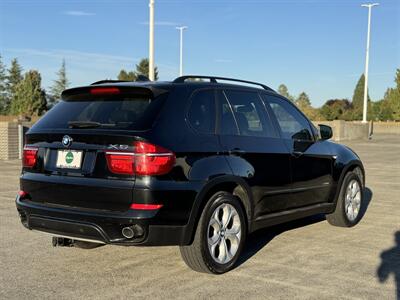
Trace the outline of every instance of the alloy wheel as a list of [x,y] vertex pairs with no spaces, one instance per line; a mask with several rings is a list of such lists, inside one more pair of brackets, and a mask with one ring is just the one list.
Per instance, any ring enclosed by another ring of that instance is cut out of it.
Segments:
[[361,203],[361,189],[358,181],[353,179],[349,183],[346,190],[345,199],[345,212],[347,217],[349,221],[354,222],[356,219],[360,211]]
[[241,223],[239,215],[234,206],[224,203],[217,207],[214,211],[209,222],[207,236],[209,252],[214,260],[215,261],[220,264],[225,264],[231,261],[237,252],[240,244],[241,236]]

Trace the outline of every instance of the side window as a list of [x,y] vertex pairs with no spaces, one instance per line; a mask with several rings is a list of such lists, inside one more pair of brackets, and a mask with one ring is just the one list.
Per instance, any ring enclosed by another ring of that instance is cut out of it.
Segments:
[[216,117],[215,110],[215,94],[214,90],[201,90],[192,95],[190,107],[188,113],[188,120],[192,127],[197,131],[201,133],[210,134],[215,134],[215,121]]
[[225,93],[229,102],[230,103],[241,135],[248,136],[271,137],[275,136],[272,125],[260,100],[258,93],[254,92],[231,90],[226,90]]
[[218,100],[219,122],[219,134],[224,135],[238,135],[238,131],[236,123],[229,104],[226,99],[225,95],[222,90],[218,90],[217,93]]
[[308,140],[313,140],[311,132],[310,126],[306,118],[292,105],[284,100],[278,97],[263,94],[262,97],[264,100],[265,104],[270,106],[278,122],[282,132],[283,138],[287,139]]

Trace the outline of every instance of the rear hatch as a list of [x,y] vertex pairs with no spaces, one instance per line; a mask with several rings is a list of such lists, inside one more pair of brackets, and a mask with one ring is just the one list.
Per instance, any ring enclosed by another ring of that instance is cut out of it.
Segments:
[[[28,193],[30,201],[42,203],[51,206],[65,206],[71,208],[80,208],[119,211],[127,210],[132,202],[132,192],[135,181],[135,175],[125,162],[118,159],[130,159],[129,153],[134,153],[136,144],[140,141],[146,141],[148,133],[156,120],[167,94],[166,92],[143,87],[109,86],[95,86],[68,90],[63,93],[63,99],[38,122],[31,129],[26,136],[24,164],[21,180],[21,189]],[[117,154],[117,159],[112,161],[113,154]],[[118,155],[124,152],[128,155]]]

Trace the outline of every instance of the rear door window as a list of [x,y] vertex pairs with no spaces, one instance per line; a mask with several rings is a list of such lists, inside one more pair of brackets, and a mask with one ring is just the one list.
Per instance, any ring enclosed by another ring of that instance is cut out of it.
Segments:
[[262,104],[259,94],[257,92],[233,90],[226,90],[225,94],[229,102],[233,112],[241,136],[270,137],[275,137],[274,129],[265,109]]
[[234,119],[233,113],[231,107],[226,98],[225,94],[222,90],[218,90],[217,93],[218,104],[219,118],[219,134],[222,135],[239,135],[239,133],[235,118]]
[[188,121],[193,129],[200,133],[209,134],[214,134],[215,132],[216,115],[215,110],[216,105],[215,102],[215,91],[210,89],[208,90],[202,90],[195,92],[191,98],[190,106],[188,112]]
[[145,130],[151,128],[153,123],[161,108],[167,94],[164,94],[152,99],[148,96],[120,95],[109,98],[99,98],[97,97],[92,100],[85,99],[84,101],[75,100],[61,101],[46,114],[35,126],[36,129],[62,129],[74,127],[79,128],[103,128],[121,130]]

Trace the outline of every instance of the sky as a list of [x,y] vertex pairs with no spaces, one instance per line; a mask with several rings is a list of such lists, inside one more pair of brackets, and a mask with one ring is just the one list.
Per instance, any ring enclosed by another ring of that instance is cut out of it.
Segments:
[[[344,98],[351,99],[356,84],[365,67],[365,56],[368,9],[360,6],[366,1],[352,0],[244,0],[240,1],[230,0],[155,0],[155,63],[158,67],[160,80],[172,80],[179,75],[179,33],[175,26],[189,26],[184,35],[184,74],[225,76],[261,82],[275,89],[283,82],[288,88],[289,93],[296,96],[305,90],[314,106],[321,106],[327,99]],[[16,57],[25,70],[34,69],[41,71],[43,88],[48,89],[56,78],[56,74],[65,58],[70,86],[86,85],[106,78],[115,79],[121,69],[133,70],[140,59],[148,56],[148,0],[0,0],[0,53],[2,60],[8,67],[12,58]],[[373,8],[372,15],[369,80],[369,93],[373,101],[382,99],[387,87],[393,87],[396,68],[400,68],[400,0],[381,0],[379,6]]]

